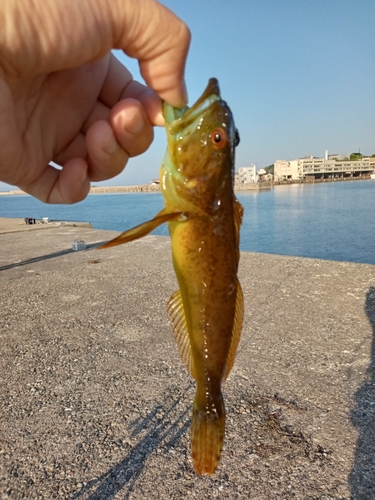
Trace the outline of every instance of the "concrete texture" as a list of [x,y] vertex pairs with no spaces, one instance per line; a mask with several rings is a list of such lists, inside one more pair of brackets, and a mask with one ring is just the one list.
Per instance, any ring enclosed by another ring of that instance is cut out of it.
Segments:
[[[214,477],[196,477],[192,468],[189,445],[191,404],[194,396],[194,384],[181,363],[166,314],[166,302],[176,288],[168,238],[150,236],[133,243],[98,252],[94,246],[116,233],[73,227],[56,228],[1,234],[0,275],[1,288],[0,331],[0,499],[63,498],[73,500],[216,498],[229,499],[375,499],[375,367],[373,338],[375,333],[375,266],[247,253],[241,253],[240,275],[245,297],[245,322],[236,362],[224,389],[227,414],[227,432],[221,462]],[[72,252],[71,243],[76,239],[84,239],[89,246],[86,251]]]

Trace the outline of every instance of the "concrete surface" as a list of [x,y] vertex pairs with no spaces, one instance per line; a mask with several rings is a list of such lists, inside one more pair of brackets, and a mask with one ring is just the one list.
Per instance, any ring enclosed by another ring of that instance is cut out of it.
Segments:
[[[1,307],[0,312],[0,499],[48,499],[61,498],[73,500],[216,498],[229,499],[375,499],[375,369],[373,340],[375,331],[375,266],[248,253],[241,253],[240,276],[245,296],[245,323],[236,362],[224,389],[227,412],[227,431],[221,463],[214,477],[195,477],[189,451],[191,405],[195,387],[179,358],[166,312],[166,302],[176,288],[168,238],[150,236],[133,243],[101,251],[95,250],[95,244],[113,237],[115,233],[84,228],[64,227],[0,234]],[[86,240],[89,249],[73,253],[71,244],[76,238]]]

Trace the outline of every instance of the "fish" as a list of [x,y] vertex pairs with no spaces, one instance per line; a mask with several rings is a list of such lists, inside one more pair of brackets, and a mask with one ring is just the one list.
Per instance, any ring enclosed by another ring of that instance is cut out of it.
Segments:
[[154,218],[127,231],[100,248],[105,248],[135,240],[144,236],[163,223],[167,223],[171,239],[173,264],[179,288],[169,299],[167,309],[182,360],[196,382],[196,392],[193,404],[191,424],[191,450],[194,470],[198,474],[214,475],[221,456],[225,431],[225,410],[222,387],[232,368],[240,338],[244,314],[244,298],[238,276],[240,228],[243,216],[243,208],[233,192],[235,149],[239,142],[239,137],[230,108],[221,98],[218,80],[211,77],[203,94],[192,107],[177,109],[164,102],[163,106],[168,146],[160,170],[160,188],[164,198],[165,206]]

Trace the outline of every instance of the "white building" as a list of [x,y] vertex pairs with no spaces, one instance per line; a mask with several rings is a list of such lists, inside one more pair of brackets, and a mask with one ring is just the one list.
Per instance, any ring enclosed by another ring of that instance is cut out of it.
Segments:
[[247,167],[243,167],[239,168],[238,175],[239,184],[240,183],[245,183],[243,184],[257,182],[258,179],[256,171],[256,166],[255,164],[251,164],[251,166]]
[[311,156],[290,161],[278,160],[274,163],[274,174],[275,180],[292,179],[297,180],[301,180],[308,176],[316,178],[326,178],[355,176],[356,177],[365,174],[372,174],[375,170],[375,158],[363,158],[357,161],[336,161],[332,159],[319,158]]
[[299,178],[298,175],[298,171],[296,163],[296,160],[292,161],[281,160],[277,160],[274,164],[274,177],[275,181],[280,180],[295,179]]

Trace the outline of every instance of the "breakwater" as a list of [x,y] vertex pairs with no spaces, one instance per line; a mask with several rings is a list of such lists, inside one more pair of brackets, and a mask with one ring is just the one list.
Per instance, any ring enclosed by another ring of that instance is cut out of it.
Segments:
[[[0,362],[2,369],[0,427],[2,436],[0,498],[84,499],[127,498],[221,498],[247,500],[249,496],[261,500],[281,498],[373,498],[375,443],[374,351],[375,319],[375,266],[243,252],[241,256],[239,274],[245,296],[245,322],[235,365],[224,387],[227,416],[227,430],[221,463],[214,477],[195,477],[190,460],[190,418],[195,385],[180,359],[165,307],[168,297],[177,289],[171,262],[169,238],[149,236],[139,241],[97,252],[93,247],[118,233],[79,227],[39,230],[32,234],[22,231],[2,236],[1,289],[1,321],[2,343]],[[72,241],[82,238],[87,244],[86,250],[72,251]]]
[[[350,181],[371,180],[369,176],[363,176],[359,177],[350,177],[327,179],[313,179],[295,180],[273,181],[268,181],[257,183],[240,184],[236,183],[234,187],[234,191],[254,191],[268,189],[272,186],[279,186],[295,184],[314,184],[334,182]],[[139,193],[143,192],[147,193],[152,192],[160,192],[160,188],[159,184],[139,184],[141,185],[125,186],[95,186],[91,187],[89,194],[121,193]],[[21,190],[11,190],[9,191],[1,191],[0,196],[15,195],[26,195],[28,194]]]
[[[349,181],[370,180],[370,176],[362,176],[360,177],[346,177],[322,179],[284,180],[286,181],[265,181],[257,183],[237,183],[233,186],[235,191],[250,191],[265,190],[269,189],[273,186],[278,186],[294,184],[315,184],[333,182]],[[104,186],[92,187],[89,194],[112,193],[141,192],[160,192],[160,184],[140,184],[142,185],[126,186]]]
[[124,193],[129,192],[133,193],[144,192],[160,192],[160,186],[157,184],[140,184],[142,185],[124,186],[93,186],[90,190],[90,194],[113,193]]

